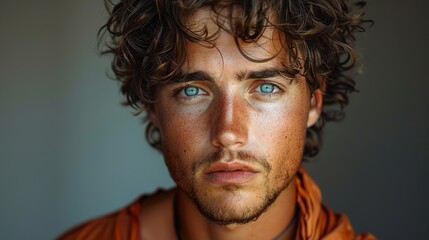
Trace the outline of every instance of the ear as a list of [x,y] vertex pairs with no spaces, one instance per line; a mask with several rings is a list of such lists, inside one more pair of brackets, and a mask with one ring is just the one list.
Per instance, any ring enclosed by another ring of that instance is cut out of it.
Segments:
[[318,89],[312,93],[312,95],[310,101],[310,107],[309,114],[308,118],[307,125],[308,128],[312,126],[316,123],[320,116],[322,110],[323,102],[323,94],[322,90]]
[[157,128],[159,128],[159,123],[157,115],[154,104],[151,104],[147,106],[146,110],[149,118],[152,124]]

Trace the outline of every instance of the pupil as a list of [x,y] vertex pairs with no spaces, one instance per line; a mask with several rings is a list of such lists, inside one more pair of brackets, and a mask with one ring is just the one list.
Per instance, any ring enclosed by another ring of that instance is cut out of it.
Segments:
[[188,87],[186,88],[185,89],[185,94],[188,96],[193,96],[197,95],[199,91],[198,88],[194,87]]
[[274,86],[271,84],[262,84],[261,87],[261,91],[264,93],[272,93],[274,89]]

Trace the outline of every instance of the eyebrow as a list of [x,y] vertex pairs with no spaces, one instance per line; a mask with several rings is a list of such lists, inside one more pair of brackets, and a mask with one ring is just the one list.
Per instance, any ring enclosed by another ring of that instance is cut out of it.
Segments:
[[214,80],[210,75],[208,72],[202,71],[194,71],[196,72],[187,73],[183,75],[179,78],[179,82],[200,81],[214,81]]
[[268,68],[270,69],[265,69],[257,71],[243,72],[237,74],[237,79],[241,80],[254,79],[258,79],[271,78],[280,77],[285,78],[285,77],[289,78],[293,78],[296,74],[297,70],[293,69],[283,68]]
[[[292,79],[299,71],[295,69],[283,68],[269,68],[261,70],[253,71],[244,71],[236,74],[236,79],[240,80],[259,79],[263,79],[279,77]],[[195,71],[188,73],[184,74],[177,78],[175,82],[181,83],[179,82],[200,81],[209,81],[213,82],[214,78],[206,71]]]

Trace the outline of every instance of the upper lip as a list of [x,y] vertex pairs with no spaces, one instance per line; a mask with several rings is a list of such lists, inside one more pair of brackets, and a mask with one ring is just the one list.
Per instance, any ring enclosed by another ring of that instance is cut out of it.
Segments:
[[254,173],[259,172],[249,165],[238,162],[233,162],[227,163],[220,161],[221,162],[217,162],[209,166],[205,171],[206,174],[215,173],[213,172],[232,171],[239,171],[256,172]]

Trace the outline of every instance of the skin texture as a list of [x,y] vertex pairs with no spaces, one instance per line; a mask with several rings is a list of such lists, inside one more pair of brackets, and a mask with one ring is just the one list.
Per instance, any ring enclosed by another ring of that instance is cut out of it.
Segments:
[[[193,77],[185,81],[163,87],[157,93],[157,100],[149,112],[152,123],[160,130],[164,158],[171,175],[178,187],[176,194],[182,210],[179,211],[182,226],[200,226],[200,232],[183,229],[183,234],[188,237],[213,238],[254,236],[272,238],[286,226],[292,217],[295,207],[294,176],[300,166],[303,152],[306,129],[317,121],[320,113],[322,98],[320,90],[310,93],[306,79],[300,75],[286,76],[281,72],[288,56],[282,51],[280,33],[268,27],[257,43],[240,43],[241,48],[253,58],[260,59],[275,58],[259,63],[246,59],[237,47],[234,38],[211,21],[208,10],[199,10],[188,17],[189,27],[197,29],[206,26],[209,33],[220,31],[218,37],[214,42],[214,47],[201,44],[187,42],[187,62],[181,70]],[[249,228],[257,222],[259,227]],[[231,174],[225,171],[236,172]]]

